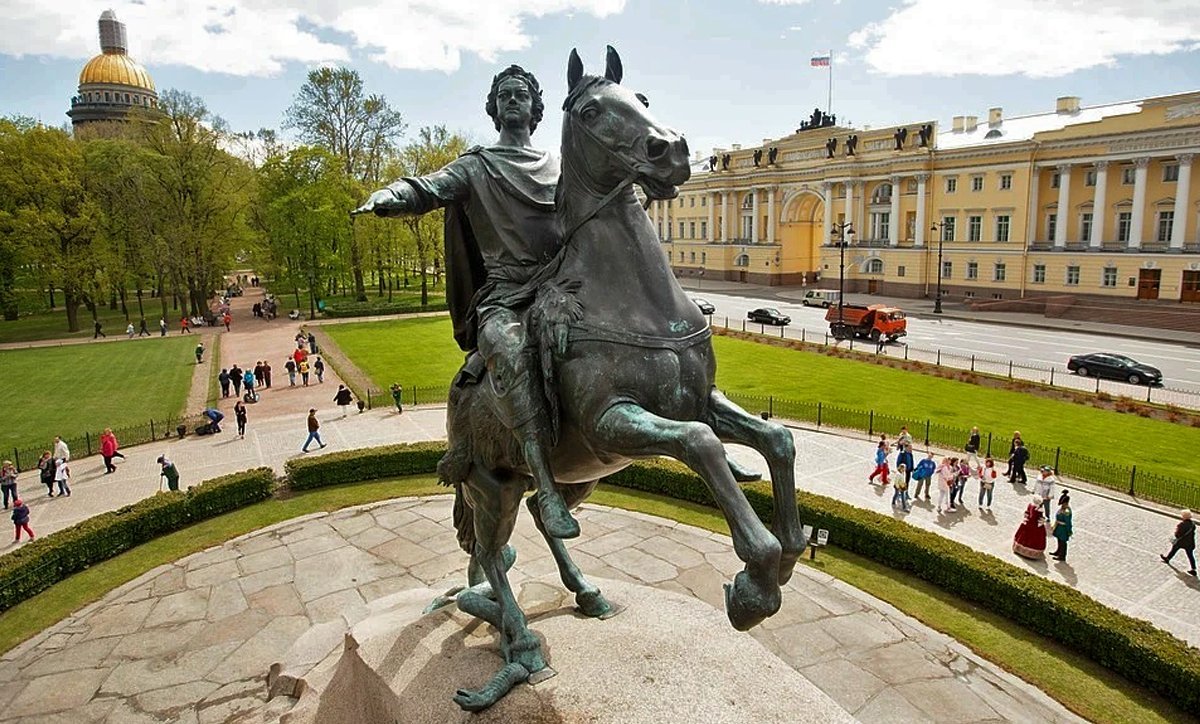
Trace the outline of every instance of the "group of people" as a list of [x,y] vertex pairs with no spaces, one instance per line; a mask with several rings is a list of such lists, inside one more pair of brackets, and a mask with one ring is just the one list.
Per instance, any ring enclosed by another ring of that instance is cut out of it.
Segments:
[[266,295],[261,302],[256,302],[252,307],[252,312],[253,316],[269,320],[273,319],[277,316],[278,308],[278,304],[275,298],[271,295]]
[[268,361],[260,360],[252,368],[248,366],[245,370],[235,363],[230,369],[223,368],[218,375],[222,398],[228,398],[231,394],[235,397],[241,397],[241,401],[252,403],[258,401],[258,390],[272,387],[272,369]]

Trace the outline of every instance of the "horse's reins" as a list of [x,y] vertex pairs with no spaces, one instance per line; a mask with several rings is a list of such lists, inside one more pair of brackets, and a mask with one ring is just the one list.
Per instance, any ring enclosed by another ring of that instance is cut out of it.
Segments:
[[[565,232],[562,238],[562,244],[565,248],[575,232],[611,203],[623,190],[632,185],[640,173],[635,163],[618,152],[610,148],[589,128],[580,122],[572,110],[567,112],[572,129],[580,132],[592,141],[605,153],[614,158],[626,169],[627,173],[624,179],[603,196],[595,208],[575,222]],[[643,208],[647,209],[651,200],[648,196]]]

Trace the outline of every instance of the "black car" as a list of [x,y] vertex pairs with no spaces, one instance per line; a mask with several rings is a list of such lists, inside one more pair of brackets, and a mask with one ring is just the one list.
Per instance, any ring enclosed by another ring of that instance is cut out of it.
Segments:
[[779,326],[785,326],[791,322],[791,318],[780,313],[777,309],[771,308],[758,308],[747,313],[747,317],[748,321]]
[[703,298],[692,298],[692,300],[703,314],[707,316],[715,314],[715,306]]
[[1136,385],[1141,384],[1158,385],[1162,384],[1162,372],[1154,367],[1140,363],[1128,357],[1113,353],[1092,353],[1070,357],[1067,365],[1068,369],[1081,376],[1094,376],[1122,380]]

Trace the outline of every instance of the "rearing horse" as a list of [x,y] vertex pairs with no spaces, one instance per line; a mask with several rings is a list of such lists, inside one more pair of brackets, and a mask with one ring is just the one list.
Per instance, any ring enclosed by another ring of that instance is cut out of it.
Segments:
[[[783,427],[749,414],[718,393],[714,384],[716,363],[706,320],[678,284],[664,258],[655,230],[632,190],[637,183],[651,199],[673,198],[690,175],[688,146],[682,136],[651,119],[645,98],[621,86],[621,58],[609,47],[605,77],[585,75],[577,52],[570,54],[562,136],[562,171],[556,199],[565,244],[537,280],[537,297],[531,315],[557,420],[557,441],[551,456],[552,471],[569,508],[586,499],[600,478],[624,468],[635,459],[666,455],[682,460],[706,482],[728,522],[736,554],[746,565],[725,588],[726,613],[734,628],[746,631],[780,609],[782,585],[805,546],[795,503],[793,438]],[[522,497],[531,485],[523,462],[490,409],[490,384],[452,388],[448,409],[449,450],[438,467],[443,481],[456,486],[455,522],[463,548],[472,554],[468,589],[457,595],[458,607],[497,626],[506,664],[481,691],[459,690],[456,702],[475,711],[491,705],[514,685],[547,667],[537,638],[530,632],[505,574],[514,557],[508,544]],[[765,528],[743,495],[726,460],[723,442],[743,443],[767,459],[776,502],[772,530]],[[527,505],[551,549],[563,581],[585,616],[604,617],[614,609],[576,567],[561,540],[545,535],[536,504]]]

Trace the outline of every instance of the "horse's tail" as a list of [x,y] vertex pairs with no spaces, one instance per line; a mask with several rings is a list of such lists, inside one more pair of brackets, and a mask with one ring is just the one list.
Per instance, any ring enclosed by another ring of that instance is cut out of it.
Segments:
[[467,501],[463,491],[462,483],[457,483],[455,487],[455,496],[453,508],[453,523],[455,527],[458,541],[461,549],[468,554],[474,554],[475,536],[474,513],[473,509]]

